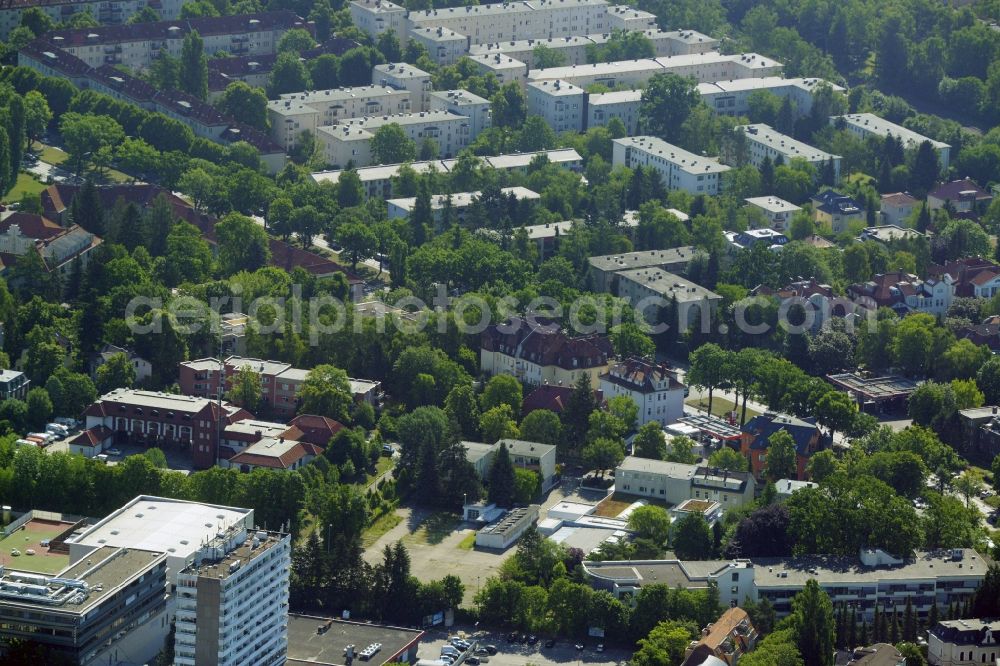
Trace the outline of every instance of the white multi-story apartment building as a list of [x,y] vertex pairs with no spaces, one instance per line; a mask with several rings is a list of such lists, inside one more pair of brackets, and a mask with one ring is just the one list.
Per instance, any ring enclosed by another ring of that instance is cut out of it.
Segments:
[[680,76],[694,78],[698,83],[748,78],[779,76],[782,70],[781,63],[754,53],[726,55],[715,52],[707,52],[667,57],[556,67],[534,70],[528,73],[528,81],[559,79],[571,82],[583,88],[598,84],[612,88],[620,86],[633,87],[643,85],[654,75],[660,73],[673,73]]
[[[857,612],[860,620],[873,621],[876,608],[883,611],[902,610],[909,600],[918,617],[926,619],[934,603],[940,609],[956,603],[962,604],[972,596],[985,577],[990,561],[972,549],[918,551],[903,558],[893,557],[878,549],[862,549],[857,556],[804,556],[705,561],[654,560],[623,562],[585,562],[583,566],[595,588],[606,590],[617,596],[633,595],[643,586],[670,580],[672,585],[690,589],[705,589],[713,582],[717,585],[721,603],[725,606],[742,604],[747,597],[756,602],[766,598],[772,603],[779,619],[791,613],[791,600],[813,578],[828,595],[835,606],[850,604]],[[972,662],[962,662],[962,666],[973,666]],[[975,666],[983,666],[980,658]]]
[[162,20],[173,20],[179,18],[182,0],[160,0],[154,3],[147,0],[9,0],[0,7],[0,39],[7,40],[11,31],[20,26],[21,18],[24,11],[31,7],[36,7],[46,14],[56,25],[72,18],[75,14],[88,11],[93,18],[101,24],[109,25],[122,24],[145,7],[150,6],[157,11]]
[[354,0],[348,4],[353,25],[372,36],[377,37],[386,32],[393,31],[402,44],[405,44],[408,37],[407,10],[403,7],[388,0]]
[[836,126],[843,124],[844,128],[862,139],[871,135],[882,137],[891,136],[899,138],[902,142],[905,149],[916,150],[924,142],[930,142],[938,154],[941,170],[947,170],[950,163],[950,145],[924,136],[907,128],[870,113],[860,113],[831,117],[830,122]]
[[758,78],[746,78],[700,83],[697,89],[703,100],[715,113],[732,116],[747,115],[749,111],[749,101],[752,94],[758,91],[765,91],[781,98],[790,98],[797,116],[807,115],[811,112],[815,91],[822,85],[829,86],[833,91],[842,94],[846,91],[843,87],[815,78],[782,78],[778,76],[767,76]]
[[204,53],[225,52],[233,56],[273,54],[281,37],[292,28],[305,28],[304,22],[292,12],[285,10],[244,15],[198,18],[147,23],[54,31],[44,37],[61,49],[79,58],[91,67],[124,64],[133,70],[147,69],[163,50],[175,58],[180,56],[185,36],[196,30],[204,41]]
[[631,456],[626,456],[615,470],[615,489],[626,494],[655,498],[670,504],[678,505],[690,499],[704,499],[718,502],[724,509],[750,504],[754,501],[755,483],[753,475],[748,472],[735,472],[691,465]]
[[289,575],[291,563],[289,534],[250,530],[242,525],[218,533],[196,554],[192,563],[177,575],[176,594],[176,624],[174,654],[174,666],[191,666],[214,663],[219,666],[239,666],[243,664],[276,665],[285,663],[288,640],[288,609]]
[[449,111],[455,114],[463,116],[469,119],[470,127],[473,134],[477,135],[492,125],[489,100],[462,89],[443,91],[436,91],[429,94],[429,111]]
[[526,64],[513,58],[498,53],[489,55],[476,55],[468,57],[477,67],[482,74],[493,74],[501,85],[515,83],[524,88],[527,78],[528,68]]
[[372,81],[375,86],[387,86],[401,90],[410,91],[411,111],[427,111],[429,102],[429,94],[432,89],[431,75],[426,72],[406,63],[389,63],[373,66]]
[[[573,36],[543,39],[512,40],[485,44],[474,44],[468,48],[469,55],[503,55],[525,63],[529,69],[534,69],[534,50],[540,45],[560,54],[567,65],[583,65],[588,63],[588,48],[605,44],[613,37],[611,31],[581,36]],[[665,31],[657,29],[638,30],[652,45],[654,50],[653,57],[662,57],[704,53],[718,49],[719,41],[692,30],[680,31]]]
[[[479,191],[433,195],[430,202],[435,222],[440,223],[444,210],[449,201],[457,222],[462,223],[469,207],[475,203],[481,194]],[[386,201],[389,219],[405,218],[410,215],[416,204],[416,197],[390,199]],[[513,187],[501,188],[502,194],[515,197],[519,201],[531,201],[540,199],[540,194],[526,188],[517,186]]]
[[[467,36],[472,44],[478,44],[513,40],[553,38],[604,32],[612,27],[612,21],[609,17],[609,7],[606,0],[540,0],[532,2],[523,1],[432,9],[421,11],[411,11],[407,18],[409,28],[430,27],[443,27]],[[634,25],[637,18],[629,16],[616,21],[615,27],[624,27],[629,21]]]
[[[506,172],[525,172],[534,159],[541,156],[552,163],[573,171],[579,171],[582,166],[582,159],[575,149],[554,149],[556,150],[477,157],[481,167]],[[390,198],[393,193],[393,180],[398,177],[402,164],[358,168],[356,172],[362,183],[367,197]],[[413,162],[406,165],[418,173],[425,173],[433,169],[440,173],[448,173],[455,167],[457,159],[423,161]],[[342,170],[316,172],[311,175],[316,182],[338,183]]]
[[584,130],[591,127],[606,126],[614,118],[621,120],[626,129],[626,134],[633,135],[639,130],[639,116],[642,94],[642,90],[625,90],[605,93],[589,94],[587,101],[587,112]]
[[319,127],[317,131],[317,138],[322,146],[325,160],[328,164],[345,167],[350,163],[358,167],[371,165],[374,159],[370,144],[377,130],[384,125],[398,124],[410,139],[420,145],[424,139],[431,139],[436,142],[441,154],[446,157],[452,157],[475,140],[469,118],[446,111],[425,111],[427,112],[348,119],[337,125]]
[[607,23],[609,29],[615,29],[633,31],[655,29],[657,25],[655,14],[641,10],[636,9],[627,5],[615,5],[607,7]]
[[985,664],[994,665],[1000,655],[1000,620],[976,619],[943,620],[930,629],[928,640],[928,662],[933,666],[981,666]]
[[777,131],[764,123],[736,127],[735,129],[743,131],[747,143],[749,163],[759,168],[766,158],[774,162],[780,157],[786,165],[794,159],[802,159],[816,168],[818,173],[829,162],[833,163],[835,181],[839,180],[841,157],[826,152]]
[[649,136],[637,136],[617,139],[613,143],[613,162],[615,166],[621,165],[631,168],[642,166],[654,169],[659,173],[664,184],[670,190],[680,189],[694,194],[717,195],[722,188],[722,175],[731,168],[720,163],[717,159],[699,156],[672,145],[658,138]]
[[421,44],[425,47],[430,58],[439,65],[449,65],[454,63],[460,58],[468,54],[469,50],[469,39],[464,35],[447,28],[427,26],[414,28],[409,31],[409,39]]
[[[721,300],[721,296],[685,278],[658,268],[650,267],[618,272],[616,276],[619,297],[626,300],[641,313],[649,324],[654,326],[663,324],[682,334],[695,325],[701,329],[710,324]],[[666,320],[671,308],[674,312],[675,320]]]
[[745,202],[752,207],[761,211],[767,220],[770,228],[783,232],[787,230],[793,215],[802,208],[776,196],[746,197]]
[[345,119],[388,114],[392,115],[411,112],[410,92],[386,86],[370,85],[368,86],[302,92],[281,95],[280,99],[269,101],[267,106],[270,123],[270,132],[273,139],[289,150],[295,145],[303,131],[314,133],[318,127],[337,123]]
[[656,422],[664,426],[684,416],[684,399],[685,387],[677,378],[676,371],[664,364],[651,362],[640,358],[631,357],[622,361],[611,364],[606,374],[600,376],[600,388],[606,400],[621,395],[629,397],[638,407],[638,415],[635,427],[639,427],[649,422]]
[[541,116],[555,132],[579,132],[583,128],[585,101],[585,92],[580,88],[570,83],[559,80],[532,81],[527,87],[527,108],[529,114]]

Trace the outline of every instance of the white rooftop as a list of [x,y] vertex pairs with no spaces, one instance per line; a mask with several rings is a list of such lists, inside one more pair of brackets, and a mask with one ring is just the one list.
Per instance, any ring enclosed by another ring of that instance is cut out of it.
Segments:
[[[454,208],[463,208],[471,205],[481,193],[477,191],[450,194],[451,204]],[[532,190],[518,186],[514,187],[501,188],[501,192],[505,194],[513,194],[518,200],[539,199],[540,195]],[[417,197],[408,197],[386,200],[386,204],[391,204],[405,211],[411,211],[415,204]],[[431,207],[436,210],[444,207],[449,195],[445,194],[431,196]]]
[[381,75],[387,75],[399,79],[429,77],[428,73],[412,65],[405,63],[385,63],[373,66],[373,73]]
[[509,2],[457,7],[432,9],[421,11],[411,11],[408,17],[414,24],[429,23],[440,20],[458,17],[464,15],[492,15],[514,13],[533,12],[539,9],[544,9],[554,6],[562,7],[607,5],[607,0],[537,0],[533,2]]
[[642,90],[626,90],[622,91],[615,91],[590,95],[588,101],[588,106],[592,107],[606,104],[629,103],[637,103],[641,101],[642,94]]
[[466,105],[475,105],[490,104],[488,100],[463,89],[456,90],[436,91],[430,93],[429,97],[444,100],[449,103],[461,106]]
[[843,87],[817,78],[786,78],[771,76],[769,77],[748,78],[702,83],[698,84],[698,92],[702,95],[721,92],[730,93],[758,90],[770,90],[790,87],[794,87],[810,91],[823,82],[828,85],[835,91],[840,92],[846,91]]
[[833,155],[784,134],[763,123],[735,127],[744,131],[748,140],[770,147],[789,159],[802,158],[810,162],[826,161],[830,159],[839,159],[839,156]]
[[618,470],[653,474],[682,479],[693,479],[698,466],[632,456],[626,456],[618,466]]
[[747,203],[762,209],[770,213],[794,212],[802,209],[800,207],[776,196],[764,196],[760,197],[752,197],[744,199]]
[[950,145],[942,142],[936,141],[902,126],[891,122],[872,113],[861,113],[841,116],[847,124],[857,127],[867,132],[882,136],[892,135],[901,139],[906,148],[916,148],[925,141],[929,141],[935,148],[946,148]]
[[192,555],[206,542],[216,537],[217,533],[241,522],[249,528],[253,527],[253,510],[148,496],[139,496],[96,524],[72,542],[97,548],[105,545],[163,552],[174,557],[186,558]]
[[634,136],[614,140],[615,143],[627,146],[651,156],[656,156],[670,162],[674,167],[691,174],[716,173],[721,173],[731,170],[728,166],[721,164],[717,159],[697,155],[652,136]]
[[526,68],[526,64],[520,61],[498,53],[490,54],[469,55],[469,59],[476,63],[493,70],[516,69]]
[[564,96],[583,95],[584,91],[583,89],[569,82],[558,79],[533,81],[527,83],[527,87],[533,89],[543,92],[548,95],[561,97]]

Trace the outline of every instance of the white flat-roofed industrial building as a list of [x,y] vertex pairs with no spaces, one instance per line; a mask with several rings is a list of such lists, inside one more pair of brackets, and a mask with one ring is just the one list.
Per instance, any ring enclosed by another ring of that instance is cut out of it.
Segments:
[[317,131],[317,138],[322,146],[325,160],[330,165],[345,166],[351,163],[358,167],[371,165],[374,160],[370,144],[377,130],[384,125],[398,124],[407,136],[419,146],[426,139],[433,139],[444,157],[451,157],[475,140],[469,118],[446,111],[428,111],[416,113],[348,119],[336,125],[320,127]]
[[498,521],[483,528],[476,533],[476,546],[498,550],[503,550],[514,544],[527,529],[538,520],[539,505],[531,505],[527,507],[514,508]]
[[291,561],[290,535],[264,531],[253,531],[240,524],[214,536],[199,553],[194,562],[179,573],[176,588],[176,626],[173,664],[177,666],[212,664],[219,666],[238,666],[245,664],[276,666],[285,663],[287,647],[289,576]]
[[735,127],[736,130],[742,130],[747,142],[749,162],[758,169],[768,157],[773,164],[780,156],[785,164],[789,164],[793,159],[802,159],[815,167],[818,174],[829,161],[833,164],[835,181],[839,180],[841,160],[841,156],[828,153],[784,134],[763,123]]
[[534,81],[527,85],[527,106],[529,115],[541,116],[553,130],[558,133],[569,131],[578,132],[583,128],[585,100],[585,92],[580,88],[570,83],[556,79],[552,80]]
[[892,136],[900,139],[907,150],[916,150],[925,141],[930,142],[938,154],[941,170],[947,170],[950,163],[950,145],[927,137],[900,125],[891,122],[872,113],[859,113],[831,117],[831,123],[837,126],[842,122],[845,128],[862,139],[871,135],[881,137]]
[[215,537],[218,532],[239,524],[250,530],[253,526],[253,510],[229,507],[150,496],[139,496],[94,525],[69,543],[71,562],[77,562],[103,546],[134,548],[167,553],[168,581],[175,584],[178,572],[190,563],[202,544]]
[[[393,179],[397,177],[401,168],[407,166],[419,173],[425,173],[433,169],[440,173],[449,173],[458,161],[456,159],[413,162],[405,165],[401,164],[364,167],[356,170],[368,197],[388,198],[392,196]],[[581,169],[582,159],[575,149],[566,149],[511,154],[496,156],[482,156],[477,158],[484,168],[514,172],[525,172],[534,158],[542,156],[550,162],[575,171]],[[344,170],[313,172],[312,177],[318,183],[337,183]]]
[[469,118],[470,128],[474,135],[478,136],[481,132],[490,127],[492,123],[491,118],[490,101],[463,89],[431,92],[429,96],[429,111],[447,111]]
[[765,91],[781,98],[790,98],[797,116],[805,116],[811,112],[815,92],[821,86],[828,86],[835,92],[844,94],[845,88],[818,78],[782,78],[778,76],[766,76],[757,78],[746,78],[700,83],[697,89],[703,100],[715,113],[732,116],[747,115],[749,111],[749,99],[754,92]]
[[[478,191],[457,193],[433,195],[430,200],[435,222],[440,222],[449,200],[457,222],[463,222],[467,210],[482,194]],[[416,197],[402,198],[386,200],[389,219],[404,218],[410,215],[416,205]],[[520,201],[540,200],[539,194],[527,188],[516,186],[501,189],[501,193],[508,196],[513,196]]]
[[292,149],[303,131],[314,133],[318,127],[333,124],[346,119],[387,114],[409,113],[411,109],[410,95],[408,91],[385,86],[371,85],[367,86],[314,91],[282,95],[278,100],[270,100],[267,105],[271,137],[288,150]]
[[415,66],[405,63],[386,63],[373,66],[372,79],[373,85],[390,87],[410,92],[411,111],[424,111],[428,109],[429,99],[429,94],[432,89],[431,75]]
[[781,63],[755,53],[726,55],[714,52],[667,57],[598,63],[586,65],[566,66],[532,70],[527,77],[529,81],[559,79],[568,81],[583,88],[598,84],[613,88],[621,86],[637,86],[645,84],[653,75],[660,73],[670,73],[693,78],[700,83],[735,79],[778,76],[782,70]]
[[658,172],[665,187],[670,190],[683,190],[693,194],[717,195],[722,189],[722,175],[731,168],[720,163],[717,159],[696,155],[653,136],[636,136],[613,140],[613,165],[617,166],[621,165],[633,169],[639,166],[651,168]]

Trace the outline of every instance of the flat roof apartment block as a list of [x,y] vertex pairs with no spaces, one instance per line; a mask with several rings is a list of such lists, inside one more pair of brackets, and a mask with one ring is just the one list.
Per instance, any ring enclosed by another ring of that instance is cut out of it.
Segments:
[[169,628],[166,616],[166,557],[163,552],[131,547],[102,545],[55,576],[36,574],[0,568],[0,647],[14,639],[32,640],[42,644],[76,664],[142,663],[153,658],[162,647]]
[[374,160],[370,145],[371,140],[380,127],[390,124],[398,124],[409,138],[419,144],[426,138],[436,142],[444,157],[452,157],[476,139],[470,118],[447,111],[422,111],[417,113],[377,116],[348,119],[337,125],[318,127],[317,138],[323,148],[325,161],[330,164],[345,166],[351,162],[356,166],[369,166]]
[[859,113],[831,117],[830,122],[836,126],[842,122],[847,130],[862,138],[871,135],[882,137],[891,136],[899,138],[906,150],[916,150],[925,141],[930,142],[938,154],[942,171],[947,170],[950,164],[950,144],[934,140],[902,126],[870,113]]
[[613,165],[634,168],[638,166],[650,167],[658,172],[665,187],[670,190],[684,190],[692,194],[716,195],[722,190],[722,174],[730,170],[728,166],[721,164],[717,159],[696,155],[653,136],[638,136],[617,139],[613,143]]
[[211,664],[219,666],[237,666],[248,664],[267,666],[285,663],[287,643],[289,573],[291,564],[290,535],[259,530],[253,532],[243,525],[218,532],[199,552],[194,562],[177,575],[176,602],[175,665],[180,666]]
[[815,92],[822,86],[828,86],[835,92],[842,94],[846,92],[844,88],[821,79],[813,78],[783,78],[779,76],[765,76],[757,78],[746,78],[699,83],[698,91],[703,100],[715,113],[733,116],[744,116],[748,114],[750,96],[757,91],[766,91],[783,99],[787,98],[791,100],[797,117],[808,115],[811,111]]
[[618,296],[629,301],[632,306],[639,309],[651,325],[659,323],[672,306],[676,313],[676,319],[662,322],[671,326],[677,326],[676,330],[683,333],[692,325],[701,327],[711,322],[711,318],[722,299],[721,296],[687,279],[657,268],[640,268],[617,273]]
[[770,159],[772,163],[780,156],[784,163],[788,164],[794,159],[801,159],[814,166],[818,172],[829,162],[833,162],[835,181],[839,180],[841,157],[826,152],[777,131],[764,123],[738,126],[734,129],[743,132],[748,148],[749,163],[759,168],[765,159]]
[[528,114],[541,116],[556,133],[569,132],[578,132],[583,129],[586,94],[584,90],[570,83],[556,79],[552,80],[533,81],[527,85]]
[[693,246],[683,246],[681,247],[657,250],[646,250],[610,255],[593,256],[588,259],[588,276],[594,291],[614,293],[615,289],[614,276],[622,271],[653,267],[676,273],[684,273],[697,252]]
[[371,85],[357,87],[312,91],[282,95],[279,100],[270,100],[267,105],[272,138],[290,150],[304,130],[315,133],[317,127],[334,124],[345,119],[379,115],[409,113],[411,109],[410,92],[388,86]]

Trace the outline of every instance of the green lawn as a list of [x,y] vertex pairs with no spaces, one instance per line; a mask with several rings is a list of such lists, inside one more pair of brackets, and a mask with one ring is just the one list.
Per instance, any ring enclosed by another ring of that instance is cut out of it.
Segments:
[[985,504],[995,509],[1000,508],[1000,496],[996,495],[991,495],[983,500]]
[[380,456],[376,465],[375,472],[367,474],[366,481],[366,485],[370,485],[374,480],[393,467],[393,459],[389,456]]
[[[33,529],[29,531],[19,530],[0,541],[0,565],[7,566],[15,569],[44,574],[52,574],[63,570],[69,563],[69,555],[48,554],[47,549],[40,546],[40,541],[46,539],[52,539],[65,530],[67,526],[52,526],[51,529]],[[16,549],[21,553],[18,557],[11,554],[12,549]],[[27,549],[33,549],[37,555],[26,555]]]
[[460,519],[457,515],[447,512],[437,512],[428,517],[414,532],[406,536],[401,540],[408,545],[435,545],[443,541],[446,536],[455,530],[456,526],[460,523]]
[[368,548],[389,531],[398,525],[403,519],[393,511],[382,516],[378,519],[370,526],[363,531],[361,539],[362,548]]
[[15,184],[7,194],[2,199],[7,202],[14,202],[19,200],[28,195],[33,195],[38,194],[44,190],[46,186],[29,173],[20,172]]
[[466,550],[471,550],[474,548],[476,539],[476,532],[471,532],[458,544],[458,548]]
[[[735,409],[739,411],[731,400],[718,396],[714,396],[712,403],[712,415],[723,418],[731,411]],[[686,404],[707,411],[708,407],[708,400],[706,396],[705,398],[693,398],[686,401]],[[760,414],[759,412],[749,407],[747,409],[747,421]]]
[[33,151],[38,151],[39,159],[44,162],[54,165],[60,165],[69,159],[69,154],[58,148],[41,144],[36,142],[32,147]]

